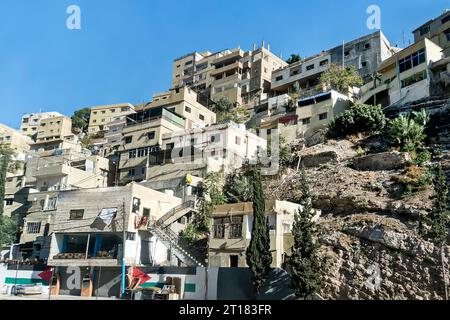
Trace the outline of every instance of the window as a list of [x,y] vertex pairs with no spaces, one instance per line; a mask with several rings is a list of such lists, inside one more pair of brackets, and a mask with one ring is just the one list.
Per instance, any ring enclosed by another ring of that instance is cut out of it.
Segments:
[[148,156],[148,153],[149,149],[147,148],[140,148],[139,150],[138,148],[137,157],[144,157]]
[[367,62],[365,61],[363,62],[361,63],[363,64],[361,64],[363,68],[366,67],[367,67]]
[[199,114],[199,119],[203,121],[205,120],[205,116],[201,114]]
[[106,111],[102,111],[102,114],[106,114]]
[[166,144],[166,148],[167,150],[171,150],[174,149],[175,144],[173,143],[168,143],[170,144]]
[[97,120],[93,120],[93,123],[97,123]]
[[135,241],[136,237],[136,233],[131,232],[127,232],[126,235],[126,240]]
[[135,174],[135,169],[130,169],[128,172],[128,177],[133,177]]
[[151,140],[155,139],[155,131],[151,131],[153,132],[148,132],[147,135],[148,139]]
[[283,76],[280,76],[276,77],[275,81],[279,81],[283,80]]
[[314,65],[310,65],[306,67],[306,70],[309,71],[314,69],[316,67]]
[[445,31],[444,32],[446,36],[448,42],[449,41],[450,43],[450,29],[448,29]]
[[14,202],[14,200],[12,199],[5,199],[5,205],[8,206],[12,206]]
[[124,138],[126,144],[128,144],[132,142],[132,136],[129,136]]
[[146,171],[146,167],[142,167],[141,170],[141,175],[145,175]]
[[399,65],[400,73],[402,73],[413,68],[418,66],[426,61],[425,53],[425,49],[422,49],[404,58],[399,60]]
[[346,50],[344,54],[345,56],[346,57],[350,56],[350,50],[347,50],[347,52]]
[[98,115],[97,114],[96,110],[95,112],[93,112],[94,115]]
[[328,60],[324,60],[320,62],[320,66],[324,66],[328,65],[329,61]]
[[449,15],[445,17],[441,20],[442,24],[444,24],[450,21],[450,15]]
[[193,64],[193,63],[192,59],[191,61],[188,61],[184,64],[187,66]]
[[128,107],[122,107],[121,110],[123,112],[129,111],[131,109]]
[[238,145],[242,144],[241,143],[241,138],[237,136],[236,136],[235,140],[235,144]]
[[364,47],[365,51],[366,50],[371,48],[371,44],[370,43],[366,43]]
[[239,258],[238,255],[231,255],[229,256],[230,260],[230,268],[237,268],[238,266],[238,262]]
[[405,79],[401,80],[401,87],[404,88],[412,85],[423,80],[427,79],[427,73],[425,70],[423,71]]
[[243,217],[241,216],[237,216],[239,217],[232,217],[231,222],[229,228],[229,239],[241,239],[242,237],[242,229]]
[[420,30],[420,35],[423,36],[428,33],[430,32],[430,25],[428,25],[426,26],[421,29]]
[[130,152],[129,150],[128,157],[130,159],[136,158],[137,155],[137,151],[135,150],[131,150]]
[[115,113],[116,111],[116,109],[111,109],[111,113]]
[[225,229],[224,220],[221,218],[217,219],[214,219],[213,234],[215,239],[224,239],[225,237]]
[[84,215],[84,209],[79,209],[81,210],[70,210],[70,220],[82,220]]
[[59,198],[55,197],[51,197],[53,198],[49,198],[47,205],[48,206],[44,209],[47,210],[56,210],[57,208],[57,199]]
[[323,113],[319,115],[319,120],[326,120],[328,118],[328,114],[327,113]]
[[216,135],[212,135],[210,138],[210,142],[212,143],[221,141],[220,140],[220,134],[214,134]]
[[191,113],[191,108],[187,106],[185,106],[185,110],[187,113]]
[[302,119],[302,123],[303,125],[307,125],[310,124],[311,120],[311,118],[304,118],[306,119]]
[[39,234],[40,232],[41,226],[41,222],[31,222],[27,223],[27,233],[32,234]]

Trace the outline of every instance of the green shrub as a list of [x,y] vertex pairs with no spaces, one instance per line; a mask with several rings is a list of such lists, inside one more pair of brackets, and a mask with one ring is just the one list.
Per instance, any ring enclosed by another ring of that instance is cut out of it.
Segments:
[[428,150],[424,150],[424,151],[419,152],[414,155],[412,163],[419,166],[423,166],[431,160],[431,154]]
[[331,138],[341,138],[359,133],[370,134],[382,131],[386,125],[386,118],[380,106],[361,105],[352,106],[351,108],[340,115],[329,124],[328,136]]
[[426,138],[425,131],[425,125],[420,124],[410,117],[406,117],[402,115],[397,118],[390,121],[389,124],[388,134],[391,145],[395,147],[398,147],[404,151],[414,151],[421,147],[425,138]]

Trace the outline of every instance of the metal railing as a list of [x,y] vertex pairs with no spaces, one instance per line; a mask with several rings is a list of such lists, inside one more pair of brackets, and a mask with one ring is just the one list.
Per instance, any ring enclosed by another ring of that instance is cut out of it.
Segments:
[[195,202],[194,200],[190,200],[172,209],[168,212],[156,222],[156,225],[159,226],[163,226],[165,222],[166,221],[175,214],[180,211],[188,208],[195,209]]

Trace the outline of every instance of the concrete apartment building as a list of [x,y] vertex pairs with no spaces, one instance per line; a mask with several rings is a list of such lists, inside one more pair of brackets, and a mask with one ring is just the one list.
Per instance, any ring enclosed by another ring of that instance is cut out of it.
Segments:
[[446,9],[443,14],[436,18],[432,19],[413,31],[414,37],[415,42],[419,42],[425,38],[427,38],[442,48],[445,56],[448,57],[450,56],[450,10]]
[[272,73],[271,88],[273,96],[291,92],[293,85],[298,82],[302,91],[299,93],[303,96],[311,96],[321,92],[322,88],[318,87],[319,83],[320,75],[325,71],[333,64],[356,67],[360,75],[366,83],[373,80],[372,75],[377,69],[381,62],[392,56],[391,46],[385,35],[380,31],[376,32],[343,44],[332,49],[324,51],[319,54],[302,60],[277,70]]
[[118,181],[123,184],[133,181],[140,181],[144,180],[148,166],[148,157],[149,153],[161,150],[163,134],[179,130],[184,130],[186,126],[185,119],[170,111],[162,107],[154,108],[140,111],[127,117],[127,123],[122,132],[122,143],[119,150],[120,156]]
[[[253,219],[253,210],[252,203],[246,203],[228,204],[216,206],[212,215],[211,230],[211,235],[209,243],[209,267],[228,267],[235,268],[247,267],[245,252],[249,245],[251,238]],[[272,255],[272,268],[280,268],[283,262],[284,254],[290,250],[292,234],[291,232],[294,219],[294,213],[302,208],[300,205],[290,202],[289,201],[266,201],[265,204],[270,233],[270,248]]]
[[4,210],[3,214],[8,217],[15,216],[20,216],[24,214],[23,205],[26,201],[27,196],[27,192],[23,187],[23,178],[25,162],[30,149],[29,145],[32,141],[30,137],[22,134],[18,131],[2,124],[0,124],[0,148],[8,148],[14,151],[12,158],[14,161],[18,161],[19,165],[14,172],[7,171],[5,179]]
[[72,122],[71,118],[64,116],[58,116],[49,118],[41,119],[39,126],[35,144],[45,144],[50,142],[62,140],[68,137],[73,136],[71,129],[72,129]]
[[109,163],[108,159],[98,156],[79,153],[69,151],[57,155],[46,157],[30,157],[27,161],[25,179],[26,186],[39,190],[40,192],[91,188],[102,188],[108,186]]
[[30,146],[29,146],[32,141],[29,137],[14,129],[0,123],[0,148],[8,148],[14,151],[15,155],[12,157],[17,160],[25,160],[25,156],[28,152],[30,150]]
[[241,167],[248,160],[256,160],[258,151],[267,149],[267,141],[246,129],[244,125],[238,125],[231,121],[226,123],[213,125],[202,129],[194,129],[174,132],[164,134],[162,138],[162,145],[164,150],[168,151],[167,154],[170,158],[170,162],[176,164],[191,164],[204,165],[207,172],[217,172],[222,170],[226,173],[232,172],[233,170]]
[[96,106],[91,108],[90,118],[89,122],[88,131],[89,134],[95,134],[95,133],[108,131],[109,126],[115,117],[125,116],[134,112],[135,107],[129,103],[124,103],[120,104],[108,105],[100,106]]
[[203,96],[207,95],[211,100],[216,101],[222,97],[226,98],[233,103],[240,105],[245,105],[256,103],[266,98],[270,91],[270,84],[272,71],[287,65],[285,61],[273,54],[270,50],[270,44],[266,49],[264,44],[259,48],[254,47],[252,51],[244,51],[239,48],[230,50],[225,50],[218,53],[211,54],[210,52],[201,53],[195,52],[175,60],[174,65],[173,79],[172,83],[175,88],[184,85],[189,85]]
[[200,103],[197,93],[193,90],[186,86],[171,89],[166,92],[155,94],[151,102],[141,106],[136,110],[142,110],[163,107],[170,111],[171,111],[184,118],[185,120],[186,129],[190,129],[212,124],[216,122],[216,114]]
[[20,131],[24,134],[31,137],[35,136],[38,133],[40,125],[40,121],[46,119],[64,116],[61,113],[57,112],[39,112],[41,113],[36,113],[26,114],[22,116]]
[[302,137],[307,139],[319,130],[327,127],[332,120],[351,106],[353,102],[352,91],[347,95],[342,94],[334,90],[324,90],[324,92],[312,96],[296,99],[293,103],[293,109],[286,109],[286,104],[292,99],[286,94],[269,99],[268,110],[263,110],[255,114],[256,121],[255,125],[264,130],[278,130],[278,132],[287,142]]
[[361,95],[360,102],[370,104],[380,104],[384,107],[395,105],[401,105],[423,99],[429,98],[431,94],[431,84],[433,77],[430,67],[435,63],[442,60],[444,56],[441,48],[429,39],[425,38],[403,50],[386,60],[377,69],[381,76],[381,80],[377,81],[376,86],[370,82],[361,88]]

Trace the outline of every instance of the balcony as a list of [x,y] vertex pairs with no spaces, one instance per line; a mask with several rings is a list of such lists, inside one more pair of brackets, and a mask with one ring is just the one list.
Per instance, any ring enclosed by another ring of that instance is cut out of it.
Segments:
[[238,73],[236,73],[222,78],[220,79],[214,79],[213,82],[215,86],[225,83],[230,82],[237,82],[242,80],[242,75]]
[[36,170],[36,172],[33,176],[37,179],[42,178],[46,178],[57,177],[66,176],[70,173],[71,167],[65,164],[55,164],[47,167],[42,167]]
[[211,76],[213,76],[231,71],[232,70],[241,70],[243,69],[243,65],[240,61],[236,61],[236,62],[223,66],[212,71],[211,72]]

